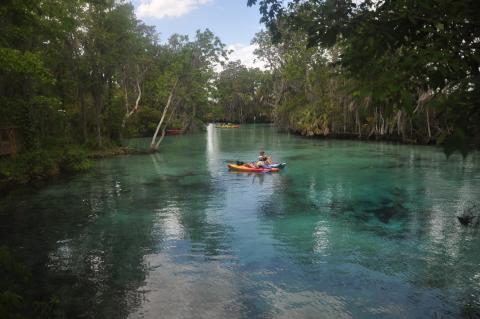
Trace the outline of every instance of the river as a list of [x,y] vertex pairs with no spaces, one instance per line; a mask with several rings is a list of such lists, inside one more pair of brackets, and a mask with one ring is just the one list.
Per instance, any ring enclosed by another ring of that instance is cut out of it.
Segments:
[[[210,125],[206,133],[166,137],[158,154],[121,156],[97,161],[93,169],[83,174],[52,183],[40,190],[3,200],[0,213],[0,245],[6,245],[33,273],[31,288],[35,294],[59,296],[60,310],[67,318],[456,318],[480,310],[480,229],[462,227],[455,218],[469,202],[480,200],[480,156],[477,152],[465,160],[456,155],[448,159],[439,148],[356,141],[310,139],[278,133],[269,125],[247,125],[237,129],[220,129]],[[261,148],[288,166],[280,173],[252,174],[229,172],[225,162],[233,160],[253,160]],[[131,140],[132,145],[147,145],[148,140]]]

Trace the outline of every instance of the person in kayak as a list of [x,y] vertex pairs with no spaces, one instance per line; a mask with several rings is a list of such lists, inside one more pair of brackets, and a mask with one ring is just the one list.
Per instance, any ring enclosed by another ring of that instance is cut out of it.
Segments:
[[267,156],[263,150],[259,152],[259,155],[255,165],[258,168],[263,167],[268,168],[270,164],[272,164],[273,163],[271,157],[272,156]]

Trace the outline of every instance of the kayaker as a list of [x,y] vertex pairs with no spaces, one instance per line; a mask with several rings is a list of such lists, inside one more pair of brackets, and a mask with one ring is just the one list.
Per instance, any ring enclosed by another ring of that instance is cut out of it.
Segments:
[[269,167],[267,166],[273,163],[271,157],[272,156],[267,156],[263,150],[259,152],[259,155],[256,163],[255,164],[255,165],[257,168],[262,167]]

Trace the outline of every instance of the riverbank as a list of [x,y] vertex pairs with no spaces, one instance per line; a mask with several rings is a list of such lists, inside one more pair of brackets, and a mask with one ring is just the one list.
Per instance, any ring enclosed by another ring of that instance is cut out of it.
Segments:
[[89,156],[89,158],[94,159],[104,158],[108,157],[124,155],[135,155],[150,154],[155,152],[155,151],[148,149],[139,149],[128,147],[117,147],[115,148],[109,148],[109,149],[93,151]]
[[367,141],[389,142],[410,145],[437,145],[436,139],[429,139],[431,140],[420,141],[416,139],[407,138],[397,135],[374,135],[376,134],[369,135],[365,134],[360,136],[356,133],[348,133],[322,134],[312,134],[310,135],[298,130],[288,130],[289,133],[297,135],[308,138],[325,139],[355,140]]
[[67,148],[61,149],[40,150],[19,154],[13,157],[7,157],[0,159],[0,197],[4,196],[18,189],[41,184],[46,181],[62,176],[66,176],[82,172],[91,168],[94,160],[102,158],[124,155],[148,154],[153,152],[150,150],[143,150],[127,147],[122,147],[118,146],[101,149],[91,149],[75,146]]

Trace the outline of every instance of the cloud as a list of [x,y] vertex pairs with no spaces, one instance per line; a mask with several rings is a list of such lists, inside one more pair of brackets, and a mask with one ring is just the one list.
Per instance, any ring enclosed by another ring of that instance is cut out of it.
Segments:
[[246,45],[244,44],[238,43],[227,46],[228,50],[234,51],[230,54],[229,59],[231,61],[239,60],[246,66],[250,68],[258,68],[264,71],[267,67],[266,64],[261,61],[258,61],[258,58],[254,55],[254,51],[258,46],[255,44]]
[[178,17],[182,16],[199,7],[199,6],[207,4],[214,0],[141,0],[136,12],[138,17],[142,18],[149,17],[160,19],[168,17]]

